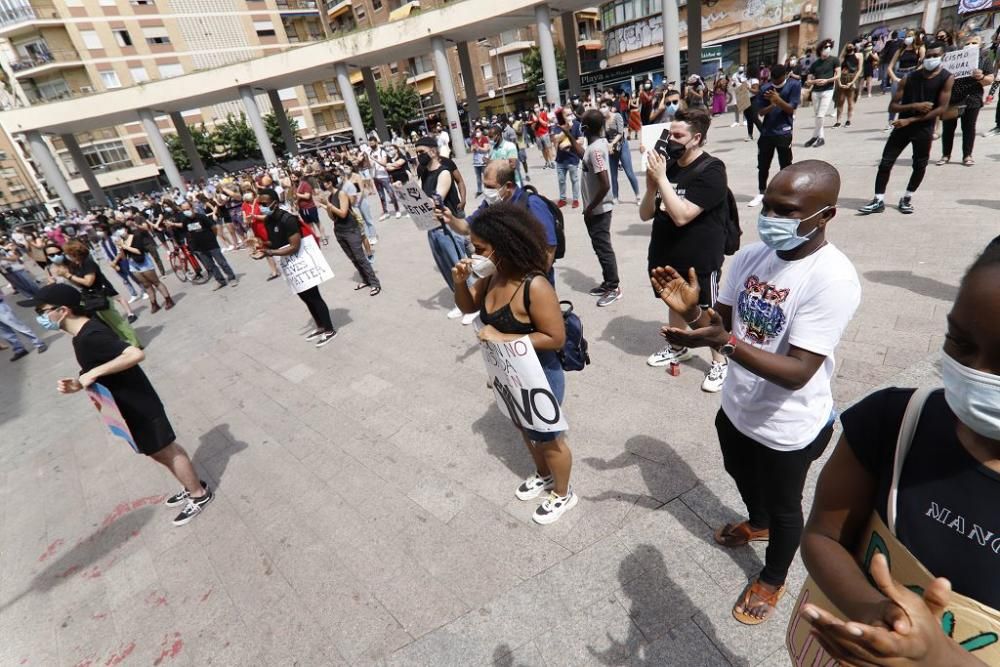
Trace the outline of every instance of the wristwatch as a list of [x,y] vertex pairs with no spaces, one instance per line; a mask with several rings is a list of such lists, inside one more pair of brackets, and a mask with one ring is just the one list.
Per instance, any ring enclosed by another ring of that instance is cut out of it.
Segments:
[[737,339],[735,335],[731,334],[727,342],[717,349],[718,353],[727,358],[734,354],[736,350],[736,345]]

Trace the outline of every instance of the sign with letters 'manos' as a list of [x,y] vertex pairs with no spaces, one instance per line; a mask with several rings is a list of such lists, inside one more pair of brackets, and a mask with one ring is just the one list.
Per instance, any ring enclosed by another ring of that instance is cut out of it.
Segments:
[[539,432],[557,432],[567,430],[568,426],[560,405],[553,393],[529,338],[525,336],[514,341],[503,343],[481,341],[480,345],[489,381],[499,408],[517,426]]

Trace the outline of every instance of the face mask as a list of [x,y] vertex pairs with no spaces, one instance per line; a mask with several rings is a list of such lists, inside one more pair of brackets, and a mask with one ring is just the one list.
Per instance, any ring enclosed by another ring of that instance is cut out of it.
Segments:
[[744,71],[745,71],[743,67],[739,67],[738,69],[738,73],[744,73]]
[[189,210],[186,210],[182,211],[183,215],[187,217],[193,217],[194,213],[193,211]]
[[48,312],[36,316],[37,323],[45,329],[52,331],[60,331],[60,323],[51,321]]
[[480,137],[482,136],[482,132],[478,130],[475,133],[475,137],[479,138]]
[[652,89],[652,85],[651,84],[647,84],[644,86],[646,90],[650,90]]
[[667,156],[672,159],[676,160],[683,156],[687,149],[686,145],[680,142],[671,139],[668,141],[667,152]]
[[471,271],[478,278],[488,278],[496,273],[497,268],[491,258],[476,254],[471,257],[472,262]]
[[828,46],[821,51],[821,56],[825,58],[830,56],[831,54],[831,50]]
[[978,434],[989,439],[1000,440],[1000,377],[964,366],[946,354],[942,354],[942,377],[946,402],[961,422]]
[[672,114],[676,113],[679,107],[679,102],[672,102],[666,105],[666,110]]
[[906,37],[904,40],[904,44],[908,46],[913,44],[915,38],[911,37]]
[[60,265],[64,263],[65,259],[65,255],[61,254],[58,254],[49,256],[50,261],[56,265]]
[[253,200],[253,196],[252,193],[245,193],[243,196],[243,201],[247,202],[251,202]]
[[923,67],[928,71],[933,71],[937,69],[941,65],[942,61],[942,57],[926,57],[923,62]]
[[271,214],[272,210],[273,209],[269,206],[262,206],[264,205],[260,206],[260,212],[261,214],[266,216]]
[[431,156],[427,153],[420,153],[417,157],[417,161],[420,166],[426,168],[430,164],[431,160]]
[[819,228],[816,228],[806,236],[799,236],[797,232],[800,224],[818,215],[830,207],[826,206],[805,219],[786,218],[766,216],[761,212],[758,218],[758,234],[762,242],[769,247],[777,251],[791,251],[809,241]]
[[791,66],[795,66],[797,63],[797,59],[790,59],[789,63],[790,65]]
[[106,235],[103,231],[99,231],[95,233],[97,237],[98,238],[102,239],[106,237]]
[[488,205],[492,205],[501,201],[501,198],[499,189],[484,187],[483,190],[483,197]]

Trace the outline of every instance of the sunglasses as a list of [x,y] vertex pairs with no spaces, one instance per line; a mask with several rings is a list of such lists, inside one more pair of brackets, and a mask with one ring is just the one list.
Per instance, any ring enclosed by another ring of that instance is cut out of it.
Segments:
[[40,306],[35,308],[36,315],[43,315],[47,313],[57,309],[59,306],[46,308],[44,307]]

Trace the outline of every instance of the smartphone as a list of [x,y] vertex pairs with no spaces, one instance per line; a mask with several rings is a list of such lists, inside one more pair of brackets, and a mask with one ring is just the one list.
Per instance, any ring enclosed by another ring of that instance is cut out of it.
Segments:
[[654,150],[666,159],[670,160],[668,152],[668,146],[670,135],[670,130],[665,128],[656,142],[654,146]]

